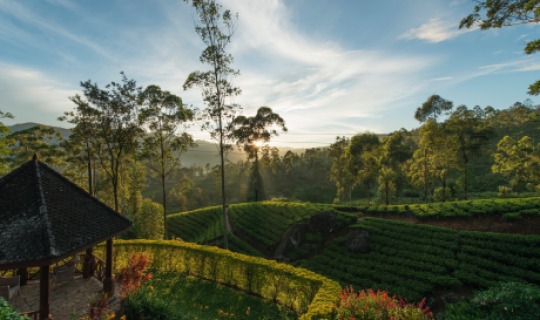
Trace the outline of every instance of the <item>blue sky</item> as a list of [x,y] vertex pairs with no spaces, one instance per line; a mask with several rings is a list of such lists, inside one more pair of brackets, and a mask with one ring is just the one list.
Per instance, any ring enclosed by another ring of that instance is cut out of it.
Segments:
[[[431,94],[438,94],[458,105],[506,108],[515,102],[530,98],[537,104],[538,98],[527,95],[527,85],[540,78],[540,55],[525,55],[522,50],[526,42],[539,37],[538,24],[484,31],[476,30],[458,30],[459,21],[473,9],[472,0],[233,0],[221,0],[223,6],[240,15],[230,49],[235,59],[234,65],[242,74],[232,81],[244,91],[235,101],[242,106],[244,115],[253,115],[259,106],[268,105],[286,120],[289,132],[273,139],[275,144],[299,147],[330,144],[338,134],[347,136],[366,131],[382,133],[418,127],[413,113]],[[0,109],[14,114],[16,118],[5,123],[37,122],[63,126],[56,118],[75,106],[67,98],[81,92],[79,83],[89,79],[103,86],[112,81],[118,81],[122,70],[141,85],[156,84],[182,97],[185,104],[201,107],[200,90],[183,91],[182,84],[191,71],[207,69],[198,61],[203,45],[194,30],[194,10],[181,0],[106,0],[86,1],[50,0],[0,1]],[[207,139],[207,135],[195,126],[189,130],[196,138]]]

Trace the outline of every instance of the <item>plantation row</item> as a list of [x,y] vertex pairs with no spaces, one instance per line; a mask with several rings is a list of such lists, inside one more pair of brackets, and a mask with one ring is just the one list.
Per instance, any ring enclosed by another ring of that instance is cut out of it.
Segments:
[[334,211],[330,206],[301,203],[278,203],[266,202],[264,203],[252,203],[240,204],[231,206],[231,216],[236,227],[260,243],[268,247],[278,243],[288,227],[295,223],[306,219],[322,211]]
[[173,237],[180,237],[182,240],[199,243],[203,243],[221,236],[223,231],[222,214],[222,210],[220,206],[215,206],[183,213],[172,214],[167,217],[167,222],[168,230]]
[[437,218],[459,218],[488,215],[502,215],[505,219],[514,220],[529,216],[540,216],[540,198],[536,197],[534,198],[496,199],[485,199],[469,201],[464,201],[448,202],[427,204],[393,205],[359,206],[355,208],[367,214],[385,214],[412,215],[420,219]]
[[[232,252],[215,247],[205,246],[192,243],[172,240],[165,241],[139,240],[115,241],[113,261],[116,273],[127,264],[128,260],[133,252],[144,252],[150,255],[151,259],[150,270],[157,272],[188,274],[200,278],[223,284],[275,302],[285,306],[301,314],[300,319],[316,319],[329,318],[337,299],[337,294],[341,288],[338,283],[313,272],[273,261]],[[103,246],[99,247],[97,252],[104,250]]]
[[445,228],[407,223],[375,218],[365,218],[352,227],[370,231],[370,253],[352,254],[345,248],[345,237],[336,238],[329,243],[321,254],[309,260],[297,262],[296,265],[304,267],[339,281],[343,285],[351,284],[357,288],[380,288],[412,300],[419,300],[437,288],[451,288],[465,284],[480,288],[487,287],[501,281],[524,281],[540,285],[540,236],[527,236],[464,231],[460,232]]

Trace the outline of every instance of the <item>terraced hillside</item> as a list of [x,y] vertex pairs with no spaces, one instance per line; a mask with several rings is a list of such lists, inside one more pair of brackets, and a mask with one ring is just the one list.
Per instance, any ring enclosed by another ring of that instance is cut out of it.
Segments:
[[304,267],[338,281],[343,285],[351,284],[356,288],[380,288],[412,300],[417,300],[429,295],[439,288],[450,289],[466,285],[475,288],[484,288],[501,281],[516,280],[540,284],[540,236],[513,235],[464,231],[455,231],[450,229],[375,218],[365,218],[351,228],[366,230],[370,233],[370,253],[349,253],[345,246],[345,236],[338,237],[329,242],[322,253],[309,260],[297,261],[295,265]]

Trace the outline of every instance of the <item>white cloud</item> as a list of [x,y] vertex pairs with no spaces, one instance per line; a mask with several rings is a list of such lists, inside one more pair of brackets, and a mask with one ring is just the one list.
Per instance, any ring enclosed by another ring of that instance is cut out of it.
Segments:
[[459,29],[458,24],[454,21],[444,21],[439,18],[431,18],[430,20],[420,26],[420,27],[411,29],[402,35],[400,39],[410,40],[417,39],[427,41],[433,43],[437,43],[451,39],[471,30],[473,29]]
[[[25,121],[29,121],[33,117],[35,122],[44,121],[48,121],[62,115],[63,111],[68,111],[72,109],[73,105],[68,98],[76,93],[78,89],[72,89],[59,82],[52,79],[51,75],[44,74],[38,71],[18,66],[4,64],[0,64],[0,105],[2,105],[3,111],[8,111],[16,116],[16,120],[20,117]],[[50,119],[39,119],[38,117],[48,113]]]

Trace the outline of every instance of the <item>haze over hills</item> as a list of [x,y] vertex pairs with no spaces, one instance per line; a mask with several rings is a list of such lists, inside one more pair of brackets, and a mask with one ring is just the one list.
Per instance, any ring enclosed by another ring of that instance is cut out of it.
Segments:
[[[189,149],[181,155],[181,160],[182,166],[189,167],[194,165],[203,166],[210,164],[211,166],[219,164],[219,152],[216,143],[202,140],[197,140],[196,142],[197,146]],[[246,160],[246,154],[235,146],[232,149],[226,153],[226,162],[230,162],[235,163],[241,160]],[[9,127],[12,132],[16,132],[26,130],[42,124],[31,122],[27,122],[13,125]],[[306,149],[283,147],[278,147],[281,155],[283,156],[287,151],[292,151],[298,153],[302,152]],[[63,138],[66,139],[71,135],[71,130],[66,128],[58,127],[52,127],[61,133]]]

